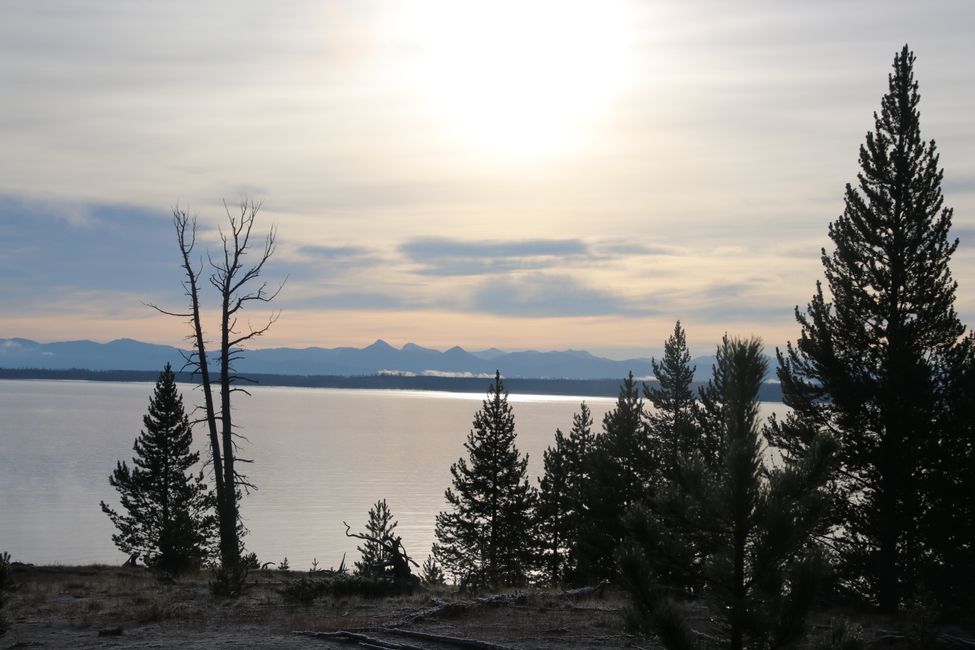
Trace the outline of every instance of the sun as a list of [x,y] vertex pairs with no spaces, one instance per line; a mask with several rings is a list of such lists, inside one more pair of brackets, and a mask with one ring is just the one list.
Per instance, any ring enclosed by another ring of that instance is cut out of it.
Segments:
[[628,81],[631,20],[622,1],[495,0],[487,2],[447,0],[409,4],[397,19],[410,45],[412,81],[442,134],[481,154],[505,158],[555,156],[582,147],[591,127],[622,93]]

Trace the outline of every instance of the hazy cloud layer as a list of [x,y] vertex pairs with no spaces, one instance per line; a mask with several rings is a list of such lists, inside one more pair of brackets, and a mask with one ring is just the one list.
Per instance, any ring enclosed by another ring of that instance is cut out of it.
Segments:
[[442,238],[425,238],[411,240],[401,245],[398,250],[411,262],[419,266],[418,273],[431,275],[454,276],[495,274],[519,270],[540,269],[567,264],[590,255],[589,247],[582,240],[563,240],[547,239],[500,241],[492,240],[480,241],[458,240]]
[[647,315],[654,313],[645,306],[634,306],[614,293],[585,285],[569,276],[562,275],[531,274],[523,277],[484,281],[473,293],[470,305],[476,311],[515,316],[544,317],[568,317],[614,315]]
[[98,301],[98,291],[105,291],[106,298],[114,291],[143,292],[148,297],[172,285],[178,271],[173,227],[167,215],[131,205],[96,206],[49,201],[28,201],[0,196],[0,275],[6,278],[4,293],[7,298],[15,296],[28,303],[49,301],[69,292],[84,293]]
[[[0,271],[4,336],[139,336],[144,300],[179,306],[185,301],[169,211],[176,202],[200,213],[202,251],[223,217],[222,200],[264,200],[260,228],[277,224],[280,248],[268,268],[271,283],[290,278],[280,299],[282,321],[261,344],[361,345],[408,325],[395,314],[408,314],[416,342],[489,348],[496,337],[525,336],[523,347],[541,346],[554,327],[566,332],[564,346],[584,348],[658,346],[677,317],[710,346],[724,330],[747,331],[777,343],[797,336],[791,307],[806,304],[822,272],[818,257],[828,223],[843,211],[843,186],[857,179],[857,152],[885,90],[893,55],[907,41],[916,51],[923,137],[937,141],[945,171],[944,192],[961,245],[953,261],[961,317],[975,323],[975,150],[975,40],[971,36],[975,6],[967,0],[788,4],[766,0],[692,3],[586,0],[576,3],[464,3],[482,21],[462,20],[458,3],[294,0],[281,4],[236,0],[117,3],[104,0],[5,3],[0,24],[0,85],[5,91],[0,117]],[[589,107],[538,152],[520,147],[580,106]],[[543,71],[513,90],[503,84],[524,71]],[[585,17],[560,42],[552,41],[573,17]],[[564,45],[563,59],[528,60]],[[328,310],[342,311],[341,325],[325,328]],[[565,91],[565,100],[540,110],[550,96]],[[183,334],[162,333],[160,342],[177,343]],[[527,33],[521,61],[510,57]],[[490,24],[493,40],[476,31]]]

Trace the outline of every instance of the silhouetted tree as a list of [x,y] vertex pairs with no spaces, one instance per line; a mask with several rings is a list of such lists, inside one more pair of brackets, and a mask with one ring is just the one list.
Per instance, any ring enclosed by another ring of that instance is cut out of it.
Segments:
[[586,516],[578,550],[579,560],[577,568],[579,581],[590,582],[611,577],[615,574],[615,551],[624,536],[622,517],[627,508],[649,496],[648,490],[656,468],[656,450],[652,448],[644,422],[644,405],[636,382],[631,371],[621,386],[615,408],[606,414],[603,420],[603,433],[595,438],[591,464],[591,478],[586,494]]
[[211,552],[216,522],[212,511],[214,504],[213,494],[205,484],[202,470],[195,476],[188,470],[199,461],[199,454],[192,451],[192,432],[171,367],[168,363],[156,383],[143,424],[144,428],[135,442],[131,469],[124,461],[119,462],[108,482],[118,490],[122,512],[117,512],[101,501],[101,507],[119,531],[111,537],[119,549],[128,554],[141,556],[146,565],[175,574],[199,567]]
[[791,414],[771,428],[772,439],[788,456],[801,457],[819,431],[835,431],[841,441],[841,474],[836,484],[836,547],[847,585],[873,599],[887,612],[912,597],[950,543],[945,525],[954,519],[941,511],[962,505],[952,478],[942,472],[972,461],[971,443],[959,442],[958,437],[971,439],[971,428],[947,425],[959,405],[951,403],[952,387],[972,353],[972,341],[953,309],[956,286],[947,265],[958,244],[948,236],[953,211],[944,207],[940,184],[942,177],[934,142],[924,143],[919,130],[918,88],[913,75],[914,54],[905,46],[895,57],[887,93],[859,155],[858,188],[846,185],[844,212],[828,228],[835,250],[821,254],[829,294],[819,284],[805,314],[795,309],[802,333],[796,345],[778,353],[779,377]]
[[522,457],[515,445],[514,417],[500,375],[498,372],[480,409],[474,416],[473,426],[464,445],[470,460],[461,458],[451,466],[453,487],[446,490],[445,497],[451,509],[437,514],[435,533],[437,540],[433,547],[433,556],[456,580],[473,587],[524,584],[532,558],[532,532],[530,527],[536,495],[527,481],[527,456]]
[[362,559],[354,563],[356,574],[374,577],[382,577],[391,572],[389,543],[394,539],[393,532],[398,523],[394,518],[384,498],[374,504],[369,510],[365,536],[368,538],[357,549]]
[[686,342],[686,334],[677,320],[673,334],[664,342],[664,355],[660,363],[651,358],[651,364],[656,381],[656,385],[646,387],[644,395],[653,408],[646,413],[650,435],[659,447],[659,480],[675,480],[676,470],[680,459],[689,457],[693,453],[701,453],[704,458],[714,458],[713,449],[708,449],[708,441],[696,425],[697,401],[692,387],[695,369],[690,364],[691,357]]
[[[681,480],[667,484],[650,501],[650,508],[635,506],[626,517],[629,539],[620,554],[621,579],[632,600],[628,621],[637,629],[659,635],[666,648],[698,648],[704,645],[695,637],[680,608],[657,581],[655,567],[664,558],[685,560],[685,550],[674,547],[693,540],[697,548],[706,550],[702,566],[674,564],[674,570],[700,574],[712,616],[720,621],[716,629],[731,649],[792,647],[805,633],[805,619],[824,568],[811,538],[828,507],[829,494],[821,487],[826,484],[835,443],[826,436],[817,437],[808,455],[784,470],[767,471],[763,466],[763,446],[760,438],[758,394],[767,366],[759,340],[724,340],[720,347],[710,389],[721,400],[714,426],[720,433],[718,465],[709,465],[698,453],[678,460],[677,474]],[[688,575],[686,581],[696,580],[698,575]]]
[[432,586],[439,586],[445,584],[445,580],[443,572],[440,566],[434,559],[432,555],[428,555],[421,568],[421,579],[423,583]]
[[968,620],[975,620],[975,545],[975,358],[969,346],[962,344],[956,349],[950,364],[951,380],[945,394],[939,423],[943,438],[942,447],[931,463],[932,470],[925,476],[931,498],[930,508],[924,523],[925,536],[930,540],[932,553],[926,578],[927,586],[940,601],[944,614]]
[[[684,331],[677,320],[673,333],[664,342],[664,356],[661,363],[652,358],[651,363],[656,380],[656,385],[645,387],[645,396],[653,408],[648,410],[646,417],[649,439],[658,448],[659,469],[654,481],[654,490],[682,491],[685,478],[680,470],[693,461],[702,462],[711,467],[715,467],[720,441],[720,419],[715,417],[715,423],[701,426],[702,413],[692,388],[694,373]],[[649,558],[656,581],[671,588],[694,591],[701,587],[700,567],[706,556],[693,536],[684,536],[680,526],[671,526],[668,531],[669,544],[666,553],[660,552]],[[646,516],[663,516],[654,512],[652,494],[648,492],[642,505],[646,506]],[[713,393],[717,389],[705,387],[702,391],[706,396],[714,409],[720,401]],[[667,521],[661,520],[658,525],[667,527]]]
[[[269,291],[267,283],[260,280],[264,266],[274,252],[275,231],[272,226],[254,262],[248,264],[245,259],[251,251],[251,233],[261,204],[242,202],[239,216],[232,215],[227,207],[228,230],[219,232],[223,248],[217,256],[206,255],[212,271],[207,280],[219,295],[219,320],[220,340],[217,361],[220,371],[215,379],[212,375],[207,354],[208,343],[202,322],[201,295],[202,261],[197,265],[192,257],[196,242],[197,221],[179,208],[174,209],[174,221],[185,279],[182,283],[190,304],[188,312],[173,312],[151,305],[161,313],[186,318],[191,327],[191,349],[186,363],[199,378],[204,400],[202,420],[207,425],[216,493],[221,566],[233,574],[241,564],[243,546],[240,539],[243,531],[239,514],[240,491],[253,487],[239,471],[236,464],[249,461],[238,457],[236,429],[233,420],[231,397],[235,392],[248,392],[237,384],[250,380],[234,372],[234,362],[240,358],[243,344],[267,332],[278,316],[273,314],[261,328],[248,325],[246,332],[238,329],[238,318],[245,307],[254,302],[265,303],[274,299],[280,290]],[[219,406],[214,396],[214,385],[218,392]]]
[[573,425],[567,437],[560,430],[556,430],[554,447],[549,447],[544,453],[544,474],[539,480],[539,496],[536,514],[540,553],[539,566],[549,583],[560,584],[567,579],[574,579],[579,543],[585,516],[585,494],[589,487],[591,460],[594,438],[591,428],[592,419],[588,406],[583,402],[578,413],[573,415]]
[[[419,583],[419,579],[412,573],[410,566],[420,567],[407,553],[401,537],[393,532],[397,524],[393,519],[384,499],[370,508],[366,533],[352,533],[348,524],[343,522],[346,527],[346,536],[361,540],[366,543],[356,549],[362,554],[362,561],[355,564],[357,574],[369,580],[385,582],[391,581],[396,593],[404,588],[410,591]],[[384,588],[378,593],[389,593]],[[345,571],[340,567],[339,573]]]

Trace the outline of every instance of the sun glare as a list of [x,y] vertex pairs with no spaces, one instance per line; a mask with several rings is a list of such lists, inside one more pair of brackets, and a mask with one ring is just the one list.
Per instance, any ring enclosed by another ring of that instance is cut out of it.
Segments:
[[412,3],[396,18],[409,44],[411,77],[445,135],[483,154],[504,158],[553,156],[583,147],[590,127],[626,86],[630,21],[622,1],[495,0],[490,2],[461,2],[447,1]]

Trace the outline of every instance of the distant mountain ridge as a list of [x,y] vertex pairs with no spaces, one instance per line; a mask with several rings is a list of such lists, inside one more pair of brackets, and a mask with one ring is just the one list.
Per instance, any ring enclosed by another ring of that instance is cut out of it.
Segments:
[[[288,375],[323,375],[356,376],[383,374],[468,376],[492,375],[498,369],[505,377],[575,379],[620,379],[632,371],[638,378],[652,375],[649,357],[641,359],[611,360],[578,350],[505,352],[496,348],[471,352],[457,346],[441,351],[409,343],[397,349],[381,339],[363,348],[348,347],[273,348],[248,350],[236,366],[240,372]],[[86,340],[42,343],[22,338],[0,339],[0,368],[11,368],[114,370],[159,370],[168,362],[178,369],[184,364],[179,348],[124,339],[101,343]],[[712,356],[695,358],[695,380],[704,381],[709,378],[714,360]]]

